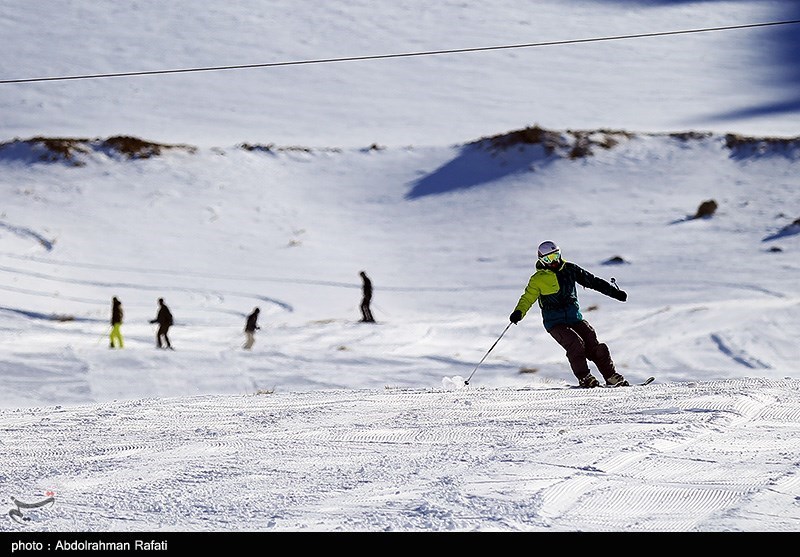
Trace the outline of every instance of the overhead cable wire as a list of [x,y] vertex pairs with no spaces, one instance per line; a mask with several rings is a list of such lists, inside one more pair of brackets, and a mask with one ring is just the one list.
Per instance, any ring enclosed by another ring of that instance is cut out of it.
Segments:
[[598,42],[710,32],[736,30],[772,26],[798,24],[800,20],[786,20],[769,22],[680,30],[576,39],[571,39],[530,43],[447,49],[425,51],[329,58],[263,63],[170,69],[61,76],[9,79],[0,79],[0,84],[12,84],[125,77],[234,70],[278,67],[388,59],[464,53],[528,48]]

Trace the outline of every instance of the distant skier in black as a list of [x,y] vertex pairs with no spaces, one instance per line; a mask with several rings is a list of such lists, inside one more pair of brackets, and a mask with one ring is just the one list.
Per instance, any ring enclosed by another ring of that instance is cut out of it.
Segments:
[[110,336],[110,341],[109,348],[123,348],[124,344],[121,330],[121,326],[123,318],[123,312],[121,303],[115,295],[112,299],[111,327]]
[[150,321],[150,323],[158,323],[159,327],[157,332],[156,339],[158,348],[173,349],[170,341],[168,335],[169,328],[173,325],[173,317],[163,298],[158,298],[159,309],[156,318]]
[[246,350],[250,350],[254,344],[255,338],[255,331],[261,329],[257,322],[260,310],[257,306],[247,318],[244,330],[246,338],[243,348]]
[[375,322],[370,307],[372,297],[373,289],[372,283],[364,271],[360,271],[360,275],[362,279],[362,299],[360,307],[362,317],[361,322],[373,323]]

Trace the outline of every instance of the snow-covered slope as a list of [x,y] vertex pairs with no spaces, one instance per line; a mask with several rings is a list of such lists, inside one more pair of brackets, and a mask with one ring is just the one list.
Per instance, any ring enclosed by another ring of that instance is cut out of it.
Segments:
[[[708,134],[651,135],[616,132],[561,132],[528,128],[450,147],[311,150],[251,145],[206,149],[183,145],[172,149],[140,142],[135,150],[108,149],[117,142],[65,142],[46,159],[69,153],[68,159],[41,163],[43,142],[12,142],[0,147],[6,205],[0,232],[8,248],[2,254],[3,320],[9,323],[3,367],[8,386],[4,405],[102,401],[114,398],[329,388],[431,387],[477,362],[501,331],[532,271],[536,244],[547,238],[558,241],[567,257],[608,280],[613,276],[630,297],[624,305],[590,290],[580,292],[586,315],[611,347],[621,369],[635,380],[656,373],[662,381],[730,378],[752,373],[777,379],[794,374],[798,357],[797,236],[790,233],[800,195],[796,182],[798,140],[774,142]],[[524,386],[534,377],[571,381],[567,362],[534,313],[511,331],[480,373],[481,382]],[[153,353],[156,298],[164,297],[178,320],[171,336],[180,354]],[[123,354],[106,350],[110,300],[115,294],[123,301],[127,347]],[[379,325],[358,324],[361,269],[367,270],[375,285],[374,309]],[[256,354],[240,351],[244,318],[255,305],[263,308]],[[692,219],[701,203],[712,199],[718,206],[712,217]],[[31,386],[30,374],[59,369],[58,377]],[[539,370],[539,375],[518,374],[521,368]]]

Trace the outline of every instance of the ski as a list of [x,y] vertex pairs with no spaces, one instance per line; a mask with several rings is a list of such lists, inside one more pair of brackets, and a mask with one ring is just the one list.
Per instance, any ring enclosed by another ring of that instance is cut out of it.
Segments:
[[655,380],[655,376],[650,376],[652,377],[649,377],[644,381],[640,383],[623,385],[601,385],[602,387],[607,388],[616,388],[622,386],[643,386],[647,385],[651,383]]
[[600,385],[607,389],[615,389],[618,387],[643,387],[651,383],[657,379],[654,377],[649,377],[640,383],[629,383],[626,385]]
[[[631,384],[623,385],[612,385],[600,384],[598,388],[616,388],[626,386],[645,386],[651,383],[655,380],[655,376],[651,376],[644,381],[640,383]],[[581,389],[586,388],[579,385],[570,385],[569,388],[576,389]]]

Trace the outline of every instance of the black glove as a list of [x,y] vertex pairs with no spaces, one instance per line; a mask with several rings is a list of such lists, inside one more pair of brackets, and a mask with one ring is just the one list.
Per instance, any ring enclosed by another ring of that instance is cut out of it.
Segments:
[[516,324],[522,319],[522,315],[521,311],[517,309],[513,311],[509,318],[511,323]]
[[621,290],[618,289],[613,295],[614,298],[624,303],[627,299],[627,294],[625,291]]

